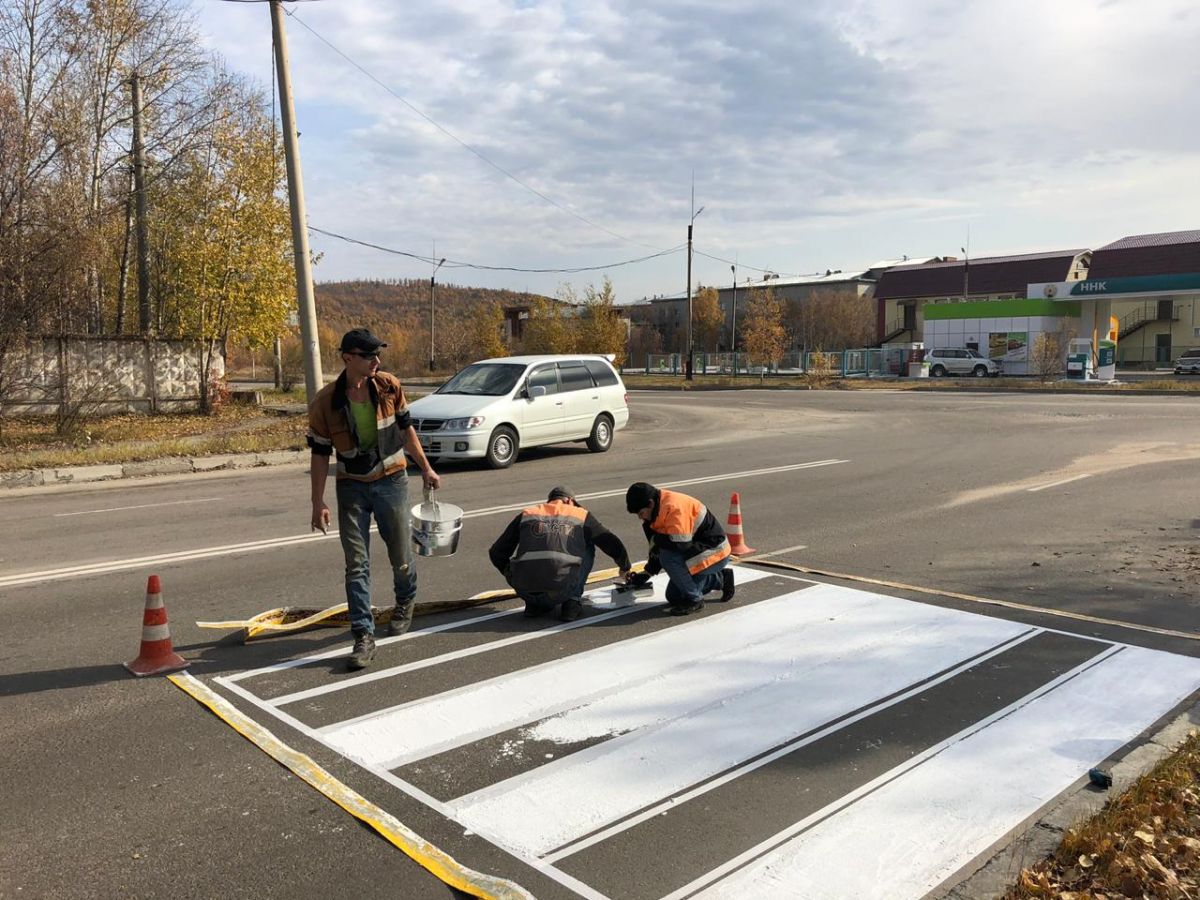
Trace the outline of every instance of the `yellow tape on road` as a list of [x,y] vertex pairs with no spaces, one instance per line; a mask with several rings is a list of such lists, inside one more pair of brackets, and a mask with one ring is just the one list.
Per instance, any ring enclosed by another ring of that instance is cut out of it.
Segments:
[[[324,609],[297,607],[284,607],[267,610],[248,619],[195,622],[199,628],[225,630],[241,629],[243,642],[285,634],[293,634],[313,627],[350,628],[348,605],[344,602]],[[466,599],[418,603],[413,611],[415,616],[428,615],[470,608],[490,602],[517,598],[517,594],[510,588],[483,592]],[[618,574],[616,567],[592,572],[587,581],[589,584],[610,579]],[[373,607],[372,611],[376,627],[381,627],[390,622],[394,609],[383,610]],[[634,570],[639,571],[643,564],[636,564]]]
[[268,730],[242,713],[224,698],[190,674],[168,676],[171,682],[212,711],[215,715],[274,759],[353,816],[370,826],[403,852],[446,884],[471,896],[491,900],[534,900],[533,895],[513,882],[472,870],[418,835],[389,813],[369,801],[334,777],[308,756],[289,747]]
[[1103,625],[1196,641],[1200,641],[1200,633],[1171,630],[1119,620],[1103,618],[1080,613],[1019,603],[933,588],[928,588],[901,583],[816,569],[775,560],[747,558],[740,559],[741,563],[788,570],[825,577],[868,584],[930,595],[947,597],[972,602]]

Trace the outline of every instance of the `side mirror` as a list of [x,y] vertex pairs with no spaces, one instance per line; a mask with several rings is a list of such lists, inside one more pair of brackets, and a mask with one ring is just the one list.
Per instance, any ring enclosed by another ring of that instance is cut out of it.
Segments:
[[538,385],[540,386],[534,386],[527,388],[528,396],[532,399],[546,395],[547,391],[546,387]]

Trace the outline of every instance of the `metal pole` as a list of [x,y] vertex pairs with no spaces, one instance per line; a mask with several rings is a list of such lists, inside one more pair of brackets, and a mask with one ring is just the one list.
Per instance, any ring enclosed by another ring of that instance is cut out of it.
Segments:
[[733,274],[732,291],[732,316],[731,339],[731,350],[733,354],[733,373],[736,377],[737,371],[736,322],[736,316],[737,312],[736,305],[736,263],[730,267]]
[[687,315],[686,348],[687,355],[685,365],[685,378],[689,381],[693,380],[692,355],[692,281],[691,277],[692,267],[692,241],[693,225],[689,223],[687,237]]
[[429,372],[435,371],[435,345],[434,340],[435,318],[434,307],[435,299],[435,279],[437,271],[445,261],[444,257],[436,263],[430,281],[430,335]]
[[311,264],[299,150],[282,3],[278,0],[271,0],[270,6],[280,99],[280,105],[287,172],[299,319],[305,364],[306,401],[311,404],[324,382],[318,339],[317,319],[311,272]]

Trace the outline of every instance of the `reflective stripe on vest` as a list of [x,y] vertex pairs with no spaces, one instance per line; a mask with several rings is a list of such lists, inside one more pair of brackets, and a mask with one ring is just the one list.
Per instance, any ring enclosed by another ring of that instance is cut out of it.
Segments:
[[689,572],[694,575],[698,574],[731,554],[731,548],[727,539],[716,547],[696,555],[687,560]]

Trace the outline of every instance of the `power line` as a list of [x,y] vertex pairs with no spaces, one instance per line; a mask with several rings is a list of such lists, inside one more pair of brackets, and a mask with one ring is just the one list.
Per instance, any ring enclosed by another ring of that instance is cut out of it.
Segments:
[[[683,249],[683,244],[672,248],[638,258],[602,265],[583,266],[567,268],[531,268],[480,264],[445,258],[445,268],[462,268],[485,271],[490,271],[547,274],[571,274],[617,268],[644,262],[678,252]],[[405,257],[429,264],[440,262],[433,257],[387,247],[336,233],[308,225],[310,231],[333,238],[393,255]]]
[[789,277],[805,277],[823,274],[822,272],[798,273],[793,273],[781,272],[777,269],[763,268],[739,262],[703,252],[699,250],[693,249],[694,255],[704,256],[709,259],[729,264],[735,264],[739,267],[756,271]]
[[550,205],[590,226],[624,242],[657,250],[661,248],[629,238],[593,221],[558,202],[530,185],[462,140],[449,130],[395,91],[389,86],[298,17],[294,12],[287,12],[293,19],[348,63],[417,115],[479,159]]

